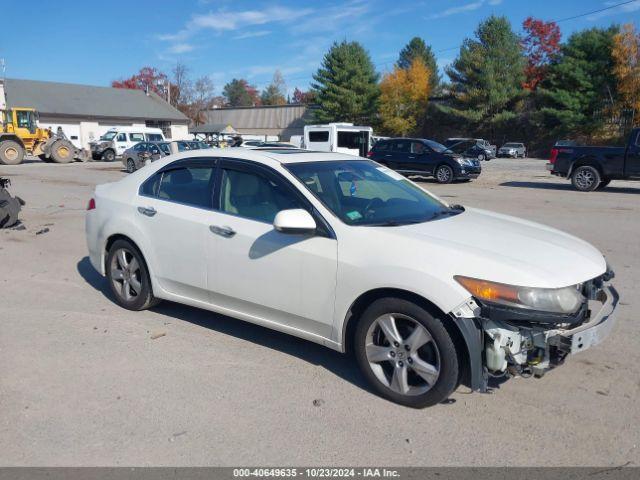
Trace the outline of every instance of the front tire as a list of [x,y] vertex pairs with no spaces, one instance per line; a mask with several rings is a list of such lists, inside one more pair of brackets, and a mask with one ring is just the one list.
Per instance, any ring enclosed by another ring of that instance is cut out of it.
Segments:
[[479,155],[478,153],[477,159],[480,161],[485,161],[487,157],[486,156],[485,154],[481,153]]
[[138,311],[153,307],[160,301],[153,296],[150,278],[145,260],[137,247],[127,240],[116,240],[109,250],[107,257],[106,272],[110,287],[117,303],[124,308],[131,310]]
[[593,191],[598,187],[601,182],[601,177],[599,172],[595,167],[586,165],[577,167],[572,173],[571,178],[572,184],[578,191],[589,192]]
[[115,159],[115,153],[114,151],[109,149],[102,153],[101,158],[102,161],[109,162],[113,162]]
[[443,324],[428,311],[412,302],[398,298],[382,298],[372,303],[365,311],[359,320],[354,337],[354,350],[360,369],[377,393],[396,403],[414,408],[422,408],[443,402],[457,387],[459,369],[457,352],[452,339]]
[[75,152],[75,148],[72,143],[67,140],[62,139],[55,141],[51,147],[50,159],[51,159],[56,163],[64,164],[72,162],[74,159]]
[[448,165],[445,164],[438,166],[435,172],[435,177],[438,183],[447,184],[451,183],[454,179],[454,170]]

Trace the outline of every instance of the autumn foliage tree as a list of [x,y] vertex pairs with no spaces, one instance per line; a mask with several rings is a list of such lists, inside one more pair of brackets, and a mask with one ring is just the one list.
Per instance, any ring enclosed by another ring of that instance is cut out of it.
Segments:
[[379,113],[383,128],[390,134],[404,136],[415,131],[420,125],[425,113],[431,88],[430,83],[431,73],[421,58],[415,58],[408,69],[396,66],[392,72],[384,75],[380,85],[381,91]]
[[311,104],[315,102],[315,95],[313,91],[304,91],[296,87],[294,90],[292,97],[292,102],[296,104]]
[[228,105],[233,107],[240,106],[253,106],[260,105],[260,96],[256,88],[248,83],[246,79],[236,79],[234,78],[223,87],[223,94]]
[[527,62],[525,69],[525,78],[524,87],[530,90],[536,90],[539,84],[543,81],[546,76],[549,64],[557,57],[560,51],[560,46],[561,34],[560,29],[555,22],[546,22],[529,16],[523,23],[523,27],[525,34],[521,43]]
[[154,67],[146,66],[141,68],[139,72],[126,79],[114,80],[111,85],[114,88],[119,88],[145,90],[149,89],[165,99],[167,98],[167,89],[169,85],[169,81],[167,75]]
[[630,109],[635,112],[634,119],[636,124],[640,123],[640,34],[636,33],[634,25],[630,23],[624,25],[621,31],[614,36],[614,41],[612,49],[612,54],[614,62],[614,72],[617,82],[617,90],[620,101],[620,106],[624,109]]

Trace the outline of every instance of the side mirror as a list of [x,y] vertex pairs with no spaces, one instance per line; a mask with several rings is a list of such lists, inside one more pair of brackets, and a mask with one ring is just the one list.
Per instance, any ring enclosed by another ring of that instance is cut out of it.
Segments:
[[283,233],[301,234],[306,233],[311,233],[315,231],[317,227],[316,222],[309,212],[303,209],[290,209],[278,212],[274,220],[273,225],[276,230]]

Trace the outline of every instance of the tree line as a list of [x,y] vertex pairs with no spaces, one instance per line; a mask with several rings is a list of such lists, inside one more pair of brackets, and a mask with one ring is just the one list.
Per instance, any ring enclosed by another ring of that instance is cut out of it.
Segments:
[[582,30],[572,34],[562,43],[559,25],[530,17],[522,23],[523,34],[517,34],[506,17],[492,16],[480,22],[473,36],[464,40],[454,61],[444,69],[446,79],[439,75],[435,53],[422,38],[415,37],[401,50],[392,70],[379,74],[367,50],[358,42],[335,42],[324,56],[307,92],[296,88],[290,97],[281,73],[276,71],[270,84],[261,91],[242,78],[233,79],[222,88],[222,96],[214,95],[213,83],[207,76],[191,81],[186,67],[178,63],[171,77],[148,66],[129,79],[113,82],[114,87],[139,88],[143,85],[167,96],[164,88],[171,87],[171,103],[199,124],[203,111],[214,106],[249,106],[294,103],[314,104],[314,120],[318,122],[341,121],[372,125],[378,134],[398,136],[425,136],[441,140],[449,136],[478,136],[500,143],[508,140],[528,142],[530,149],[543,148],[560,137],[587,141],[616,142],[633,126],[640,124],[640,37],[632,24]]

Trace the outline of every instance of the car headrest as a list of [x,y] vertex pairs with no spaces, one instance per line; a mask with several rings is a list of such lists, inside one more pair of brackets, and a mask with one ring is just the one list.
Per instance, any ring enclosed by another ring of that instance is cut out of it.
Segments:
[[173,185],[182,185],[187,184],[192,182],[192,174],[188,169],[184,168],[185,169],[174,170],[176,171],[171,172],[170,179],[170,183]]

